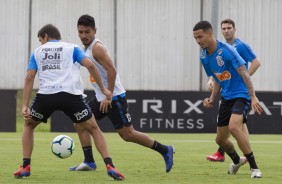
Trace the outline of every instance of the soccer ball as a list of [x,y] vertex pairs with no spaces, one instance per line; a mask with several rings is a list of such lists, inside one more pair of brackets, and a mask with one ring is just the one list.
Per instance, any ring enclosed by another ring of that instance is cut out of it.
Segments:
[[69,136],[65,135],[60,135],[56,137],[55,137],[52,142],[51,145],[51,149],[52,153],[58,157],[63,159],[68,157],[72,155],[75,147],[74,142]]

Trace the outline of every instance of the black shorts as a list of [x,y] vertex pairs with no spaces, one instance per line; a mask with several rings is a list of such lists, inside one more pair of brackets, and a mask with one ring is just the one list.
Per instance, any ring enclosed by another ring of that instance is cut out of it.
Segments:
[[120,129],[124,126],[130,126],[132,125],[131,121],[131,117],[129,113],[128,112],[128,104],[125,96],[121,97],[122,96],[115,96],[114,99],[111,104],[113,108],[109,108],[107,113],[103,113],[99,110],[100,106],[100,102],[98,102],[96,97],[95,97],[88,102],[89,105],[96,119],[96,120],[100,120],[106,116],[110,119],[115,129]]
[[64,92],[58,92],[60,93],[50,94],[36,94],[36,95],[30,107],[31,115],[33,120],[37,121],[44,122],[46,123],[48,118],[49,118],[54,111],[59,110],[64,112],[74,123],[78,123],[83,122],[91,118],[92,117],[92,113],[90,108],[86,102],[82,95],[75,95]]
[[236,114],[243,115],[243,123],[246,123],[247,121],[247,116],[250,109],[251,103],[251,101],[243,98],[235,98],[237,99],[227,100],[222,99],[220,105],[219,112],[217,120],[217,125],[218,127],[227,126],[229,125],[230,118],[232,114]]

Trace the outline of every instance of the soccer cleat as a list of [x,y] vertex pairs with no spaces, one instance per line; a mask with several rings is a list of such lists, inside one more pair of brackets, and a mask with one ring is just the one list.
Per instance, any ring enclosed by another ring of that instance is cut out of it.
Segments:
[[258,169],[253,169],[249,170],[251,171],[251,178],[261,178],[262,176],[262,174],[260,170]]
[[96,163],[94,162],[83,162],[77,166],[73,167],[70,167],[69,170],[72,171],[94,171],[96,168]]
[[175,148],[172,146],[167,146],[168,152],[166,154],[162,154],[163,157],[165,161],[166,167],[166,172],[170,172],[171,168],[172,168],[174,160],[173,162],[173,155],[175,152]]
[[30,165],[28,165],[28,167],[27,165],[24,169],[23,166],[19,166],[21,167],[14,173],[15,178],[19,178],[26,177],[30,176]]
[[238,164],[234,164],[234,163],[230,165],[230,167],[228,171],[228,174],[236,174],[241,166],[245,164],[247,161],[248,160],[244,157],[240,157],[240,160]]
[[125,178],[117,169],[113,167],[109,164],[106,166],[107,170],[107,174],[115,180],[121,180],[119,181],[125,180]]
[[221,154],[221,153],[217,151],[217,152],[212,155],[206,157],[207,160],[214,162],[224,162],[225,160],[225,156]]

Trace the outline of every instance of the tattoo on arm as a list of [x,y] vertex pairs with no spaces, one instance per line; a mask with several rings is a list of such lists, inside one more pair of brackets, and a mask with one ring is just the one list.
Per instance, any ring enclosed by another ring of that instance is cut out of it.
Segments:
[[245,84],[248,89],[250,96],[255,96],[255,92],[253,86],[250,76],[247,70],[246,69],[245,65],[242,65],[236,69],[238,73],[242,78]]

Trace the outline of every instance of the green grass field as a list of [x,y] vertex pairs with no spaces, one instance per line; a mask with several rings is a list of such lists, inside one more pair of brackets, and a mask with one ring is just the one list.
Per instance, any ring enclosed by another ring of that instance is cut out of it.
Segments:
[[[123,183],[138,184],[155,184],[159,183],[166,184],[178,184],[182,183],[197,184],[207,183],[212,184],[236,184],[241,183],[246,184],[257,183],[274,184],[281,183],[282,177],[282,169],[281,165],[282,157],[282,135],[251,135],[250,137],[253,149],[259,166],[263,174],[263,178],[259,179],[250,179],[249,169],[248,165],[243,166],[236,175],[228,175],[227,170],[231,161],[228,157],[224,163],[215,163],[209,162],[204,158],[218,149],[214,142],[215,134],[148,134],[163,143],[173,145],[176,149],[174,166],[170,173],[165,173],[165,167],[163,159],[158,153],[132,143],[127,143],[121,140],[117,134],[113,133],[105,133],[111,155],[117,168],[125,175],[126,179]],[[95,149],[93,149],[97,166],[97,170],[92,172],[69,172],[68,168],[79,163],[83,160],[83,155],[76,133],[65,133],[73,138],[76,144],[76,148],[74,154],[70,157],[66,159],[60,159],[54,156],[50,150],[50,144],[52,139],[61,133],[35,132],[35,146],[32,159],[31,177],[22,179],[14,179],[13,172],[22,164],[21,133],[0,133],[0,159],[1,163],[0,176],[0,183],[34,183],[38,184],[45,183],[59,184],[66,183],[99,183],[111,183],[116,182],[107,176],[104,164],[100,156]]]

